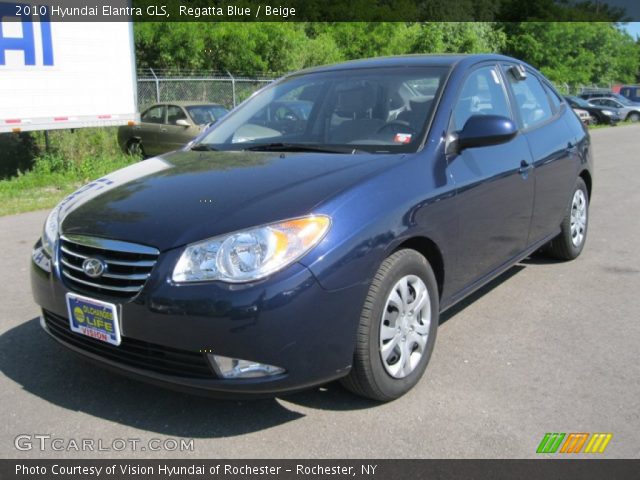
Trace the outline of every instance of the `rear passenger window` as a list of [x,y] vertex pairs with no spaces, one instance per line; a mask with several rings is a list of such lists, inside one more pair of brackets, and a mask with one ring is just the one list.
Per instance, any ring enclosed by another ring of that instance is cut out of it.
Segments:
[[542,85],[535,75],[529,72],[526,78],[521,80],[517,79],[509,72],[507,75],[515,96],[516,105],[523,123],[524,128],[529,128],[542,123],[553,117],[553,112],[548,98]]
[[560,109],[562,102],[562,101],[552,88],[551,88],[546,84],[544,84],[544,87],[549,99],[550,99],[554,112],[558,112]]
[[471,116],[478,115],[497,115],[510,118],[511,116],[509,107],[501,77],[495,66],[488,66],[479,68],[471,73],[465,81],[459,97],[454,107],[452,122],[454,131],[460,131],[466,122]]

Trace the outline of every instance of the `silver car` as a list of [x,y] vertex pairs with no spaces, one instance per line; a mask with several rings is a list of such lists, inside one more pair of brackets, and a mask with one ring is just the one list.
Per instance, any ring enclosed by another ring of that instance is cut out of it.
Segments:
[[209,125],[216,122],[229,112],[223,105],[202,102],[180,101],[155,104],[149,107],[141,115],[141,123],[119,127],[118,140],[121,148],[127,153],[145,156],[153,156],[175,150],[186,144],[199,134]]
[[635,105],[631,102],[625,102],[607,97],[596,97],[588,100],[589,103],[595,106],[611,108],[618,112],[620,118],[626,121],[636,122],[640,121],[640,105]]

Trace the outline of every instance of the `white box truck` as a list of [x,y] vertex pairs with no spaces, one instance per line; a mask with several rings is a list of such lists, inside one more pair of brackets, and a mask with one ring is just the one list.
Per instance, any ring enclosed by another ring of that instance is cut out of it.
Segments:
[[124,125],[138,120],[133,30],[131,22],[48,21],[46,10],[40,10],[42,2],[21,1],[20,5],[32,5],[19,11],[18,4],[4,3],[0,1],[0,133],[26,131]]

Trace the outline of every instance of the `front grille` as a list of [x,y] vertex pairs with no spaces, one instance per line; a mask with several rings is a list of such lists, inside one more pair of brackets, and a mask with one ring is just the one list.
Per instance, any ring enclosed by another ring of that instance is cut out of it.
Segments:
[[[86,293],[119,298],[132,298],[141,291],[157,260],[160,251],[154,248],[126,242],[76,235],[69,235],[60,237],[60,246],[59,255],[61,274],[66,284],[73,290]],[[106,271],[96,279],[85,274],[82,267],[84,261],[89,258],[97,258],[106,264]]]
[[120,346],[116,346],[73,332],[70,328],[68,319],[44,310],[43,317],[46,325],[53,336],[79,349],[118,363],[167,375],[192,378],[211,379],[215,377],[202,353],[171,348],[126,337],[122,337]]

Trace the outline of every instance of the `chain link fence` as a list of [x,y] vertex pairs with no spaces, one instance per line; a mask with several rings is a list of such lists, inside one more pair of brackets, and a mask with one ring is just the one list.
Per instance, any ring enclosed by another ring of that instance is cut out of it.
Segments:
[[[264,73],[256,75],[234,75],[229,72],[204,72],[200,71],[178,72],[170,70],[158,70],[147,68],[138,71],[137,77],[138,83],[138,107],[141,112],[151,105],[159,102],[182,101],[202,101],[220,104],[230,109],[236,106],[256,91],[272,82],[283,75],[282,73]],[[612,92],[614,84],[571,85],[564,83],[556,83],[555,88],[563,95],[579,95],[586,92]]]
[[144,111],[147,107],[155,103],[175,101],[202,101],[221,104],[230,109],[234,107],[256,91],[270,83],[281,75],[277,74],[268,74],[249,76],[235,76],[228,72],[174,72],[149,69],[138,70],[138,106],[140,111]]
[[571,86],[566,83],[559,84],[555,83],[554,85],[558,91],[560,93],[564,95],[579,95],[583,93],[590,92],[596,92],[605,93],[613,91],[614,87],[613,83],[605,84],[579,85]]

